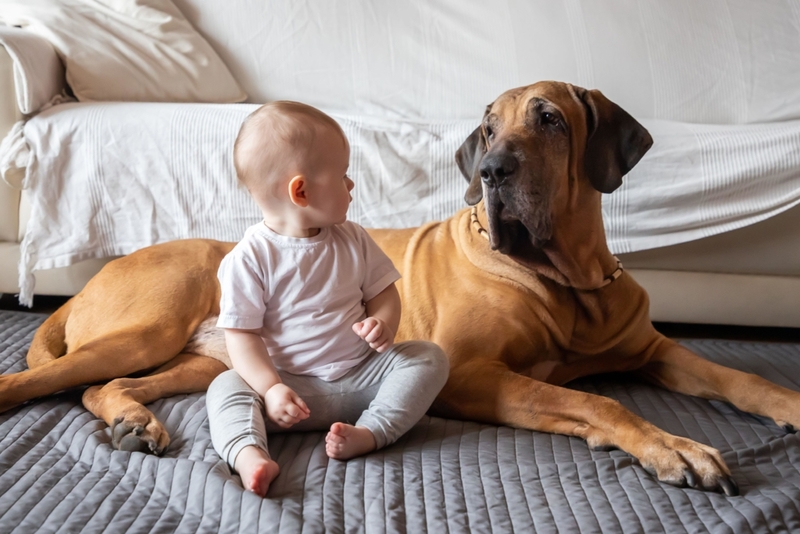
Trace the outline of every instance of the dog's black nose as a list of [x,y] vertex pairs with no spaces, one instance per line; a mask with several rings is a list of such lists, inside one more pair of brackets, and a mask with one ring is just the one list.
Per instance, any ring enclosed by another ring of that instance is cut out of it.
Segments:
[[480,165],[480,175],[482,180],[487,183],[494,181],[498,183],[502,182],[505,178],[514,173],[518,167],[518,161],[516,157],[507,152],[498,154],[491,155],[484,158]]

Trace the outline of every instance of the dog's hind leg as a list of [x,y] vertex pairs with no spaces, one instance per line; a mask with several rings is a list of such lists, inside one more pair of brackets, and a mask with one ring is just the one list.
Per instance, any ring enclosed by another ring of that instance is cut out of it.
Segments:
[[741,410],[773,419],[780,426],[789,431],[800,428],[800,393],[775,384],[757,375],[743,372],[710,362],[675,342],[664,338],[659,348],[646,365],[638,370],[639,374],[650,381],[666,389],[693,396],[729,402]]
[[212,358],[188,353],[181,353],[150,374],[140,378],[119,378],[101,386],[94,386],[87,389],[83,396],[83,404],[92,413],[106,422],[111,428],[113,445],[120,450],[148,452],[159,454],[169,445],[170,437],[162,425],[144,405],[155,400],[173,395],[205,391],[213,379],[219,374],[228,369],[226,365]]
[[0,376],[0,412],[10,409],[26,401],[83,385],[96,384],[142,371],[151,370],[166,363],[180,353],[186,341],[172,330],[157,324],[143,328],[131,328],[127,330],[113,332],[87,342],[57,358],[22,372]]
[[74,298],[70,299],[54,313],[48,317],[36,331],[27,354],[27,363],[30,370],[52,361],[64,355],[67,350],[65,338],[65,329],[67,320],[71,311]]

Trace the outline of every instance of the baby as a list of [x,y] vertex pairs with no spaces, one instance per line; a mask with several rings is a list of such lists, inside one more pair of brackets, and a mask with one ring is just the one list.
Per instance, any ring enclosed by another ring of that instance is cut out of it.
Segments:
[[224,259],[218,271],[221,288],[219,327],[223,328],[233,369],[220,375],[209,387],[207,398],[212,443],[219,454],[240,474],[244,487],[264,497],[280,469],[267,452],[267,433],[284,430],[327,430],[326,453],[331,458],[345,460],[393,443],[423,416],[446,381],[449,368],[444,352],[434,343],[415,341],[393,344],[400,319],[400,297],[394,284],[401,275],[362,227],[345,219],[354,183],[347,175],[350,146],[340,126],[321,111],[301,103],[281,101],[261,106],[245,120],[233,148],[236,173],[261,210],[264,220],[246,230],[245,236]]

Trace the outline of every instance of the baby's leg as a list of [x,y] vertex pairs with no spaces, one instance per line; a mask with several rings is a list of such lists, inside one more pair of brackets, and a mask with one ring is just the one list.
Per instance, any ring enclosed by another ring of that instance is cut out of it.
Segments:
[[209,387],[206,399],[212,443],[215,449],[225,461],[239,473],[245,488],[263,497],[266,496],[270,484],[279,474],[279,465],[270,458],[267,447],[263,398],[250,388],[244,380],[232,369],[216,377]]
[[[395,345],[382,354],[375,353],[340,379],[330,382],[314,377],[280,372],[282,381],[302,398],[310,409],[309,417],[286,430],[259,417],[258,423],[265,424],[267,433],[329,430],[325,448],[331,458],[347,459],[391,444],[421,419],[447,380],[449,364],[443,351],[434,343],[415,341]],[[259,404],[258,411],[263,410],[261,397],[250,401]],[[348,445],[335,446],[338,441]],[[263,450],[267,450],[265,437]]]
[[342,423],[333,424],[326,439],[326,451],[329,457],[339,459],[348,459],[391,444],[417,423],[429,408],[447,380],[449,369],[449,363],[443,351],[436,344],[420,341],[412,341],[395,345],[382,354],[376,354],[340,380],[352,382],[346,388],[356,392],[360,389],[359,384],[369,384],[380,383],[377,393],[354,426]]

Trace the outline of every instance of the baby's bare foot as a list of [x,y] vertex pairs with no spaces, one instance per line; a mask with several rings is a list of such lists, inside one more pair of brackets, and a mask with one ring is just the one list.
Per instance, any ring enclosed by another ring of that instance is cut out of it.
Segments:
[[366,453],[376,449],[376,442],[374,436],[370,430],[364,427],[350,425],[343,423],[334,423],[326,437],[326,453],[331,458],[341,460],[346,460]]
[[262,497],[265,497],[271,483],[278,475],[280,471],[278,464],[274,461],[262,450],[254,446],[247,446],[239,452],[236,458],[234,467],[239,474],[245,489],[253,492]]

